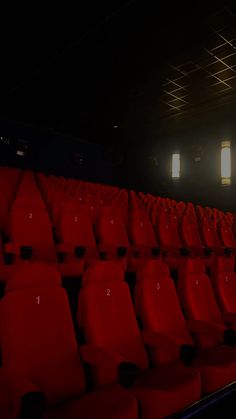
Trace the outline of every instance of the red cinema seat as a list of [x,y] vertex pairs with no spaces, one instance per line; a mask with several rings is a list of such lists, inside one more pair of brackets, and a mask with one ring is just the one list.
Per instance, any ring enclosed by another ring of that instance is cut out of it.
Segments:
[[160,345],[158,349],[152,349],[151,355],[154,365],[161,363],[166,363],[170,366],[182,363],[195,368],[199,370],[201,375],[203,393],[209,393],[217,390],[230,382],[235,380],[235,366],[236,359],[235,355],[231,356],[231,360],[222,356],[221,352],[217,353],[214,348],[206,350],[197,350],[181,309],[174,283],[170,276],[168,268],[166,265],[158,261],[149,261],[139,270],[136,287],[135,298],[136,313],[140,319],[143,329],[153,333],[159,333]]
[[126,270],[127,264],[127,257],[129,253],[129,244],[128,237],[126,231],[124,222],[120,215],[115,213],[115,211],[110,208],[105,208],[102,212],[96,223],[96,234],[98,241],[98,246],[99,250],[100,258],[104,260],[115,260],[119,262],[124,270]]
[[[100,262],[86,270],[83,279],[83,286],[80,292],[78,310],[78,323],[86,343],[88,359],[92,359],[97,366],[93,371],[93,376],[96,383],[103,384],[113,383],[118,381],[129,388],[132,393],[139,401],[142,419],[162,418],[190,404],[199,399],[201,394],[200,375],[196,370],[177,365],[172,367],[162,364],[151,370],[144,344],[156,345],[155,339],[151,342],[145,341],[145,334],[140,333],[136,320],[128,285],[124,281],[122,269],[114,262]],[[104,355],[103,360],[98,361],[98,355],[101,351]]]
[[[92,226],[91,220],[87,212],[83,211],[71,211],[63,210],[60,219],[58,231],[58,235],[60,243],[57,247],[59,252],[63,257],[65,262],[77,262],[78,264],[82,262],[87,265],[94,262],[98,259],[98,253]],[[83,270],[83,263],[82,268]]]
[[184,247],[181,241],[179,230],[179,223],[178,218],[175,211],[173,210],[166,211],[162,210],[159,216],[156,228],[159,241],[164,260],[170,268],[175,269],[180,268],[185,261],[186,257],[190,253],[188,249]]
[[213,220],[206,216],[203,216],[201,220],[201,226],[202,234],[204,241],[205,245],[209,248],[217,255],[230,255],[232,249],[223,246],[220,242],[216,229],[215,229]]
[[219,307],[224,321],[227,324],[235,329],[236,325],[236,274],[234,271],[235,261],[235,257],[226,258],[222,257],[218,257],[215,263],[215,266],[211,276],[212,284]]
[[218,221],[217,225],[217,229],[218,235],[221,241],[222,245],[226,247],[227,248],[231,248],[235,254],[236,250],[236,241],[233,233],[232,226],[232,222],[230,222],[225,219],[222,219]]
[[9,229],[10,243],[5,245],[5,253],[13,255],[13,262],[17,262],[22,259],[29,259],[35,261],[55,262],[57,261],[55,248],[53,240],[51,224],[47,213],[45,210],[37,209],[17,208],[11,211],[10,218]]
[[133,256],[138,259],[142,259],[153,258],[159,257],[160,253],[160,249],[159,249],[157,241],[152,225],[145,214],[142,210],[137,209],[130,215],[132,215],[129,220],[128,227],[129,238],[130,240]]
[[199,227],[195,216],[185,214],[182,218],[180,225],[182,239],[185,246],[190,252],[192,257],[201,257],[202,262],[207,266],[211,266],[214,260],[213,253],[212,249],[205,247],[200,236]]
[[60,275],[51,267],[37,263],[21,267],[9,281],[6,290],[6,294],[0,304],[0,336],[2,355],[2,368],[0,368],[0,387],[1,391],[0,402],[4,401],[5,411],[4,419],[21,418],[40,419],[89,419],[93,418],[116,419],[137,419],[137,404],[134,396],[118,385],[105,386],[86,394],[86,388],[81,358],[76,341],[66,292],[60,285]]
[[[214,357],[221,357],[223,363],[230,363],[231,367],[228,371],[227,382],[236,380],[236,349],[229,346],[235,346],[235,332],[227,328],[225,324],[215,298],[209,277],[206,275],[204,266],[201,262],[194,260],[188,260],[186,265],[178,280],[178,293],[188,324],[189,329],[193,334],[195,343],[202,351],[211,349]],[[223,369],[218,371],[215,377],[215,383],[219,380],[223,379],[226,371]]]

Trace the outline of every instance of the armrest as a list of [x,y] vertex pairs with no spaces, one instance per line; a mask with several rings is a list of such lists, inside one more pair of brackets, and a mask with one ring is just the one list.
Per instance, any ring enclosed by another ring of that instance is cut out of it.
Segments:
[[180,344],[175,340],[170,337],[160,333],[144,330],[142,330],[141,333],[144,344],[148,346],[171,351],[176,351],[176,353],[179,353],[179,348],[182,342]]
[[46,401],[46,397],[39,391],[37,387],[30,382],[27,378],[9,369],[4,368],[0,368],[0,410],[2,405],[4,407],[9,406],[11,415],[13,411],[15,415],[14,417],[20,417],[21,419],[34,418],[38,419],[42,417],[43,412]]
[[145,331],[141,331],[144,343],[149,346],[158,348],[172,353],[176,358],[176,359],[180,358],[180,359],[184,364],[190,366],[193,361],[196,355],[196,351],[195,347],[189,344],[183,344],[183,340],[179,341],[176,337],[176,339],[172,339],[172,338],[163,334],[157,332]]
[[224,334],[224,332],[226,329],[225,327],[217,324],[199,320],[187,319],[187,323],[189,330],[193,333],[203,334],[207,334],[213,336],[218,336],[223,338]]
[[110,244],[99,244],[98,247],[99,254],[101,258],[105,260],[110,257],[115,257],[116,255],[117,246]]
[[111,368],[118,367],[118,365],[124,362],[127,362],[127,359],[126,359],[119,354],[113,351],[100,347],[90,344],[85,344],[80,346],[80,352],[84,361],[89,364],[99,367],[103,367],[109,365]]
[[24,260],[29,260],[32,258],[33,252],[33,247],[31,246],[25,245],[21,245],[14,243],[8,243],[4,245],[4,250],[7,255],[12,255],[19,256]]
[[132,252],[135,258],[140,258],[144,257],[152,252],[152,248],[148,246],[144,245],[137,245],[135,244],[131,246]]
[[172,245],[161,245],[161,251],[168,254],[169,253],[173,254],[177,254],[177,255],[181,253],[181,251],[179,247]]
[[229,257],[231,254],[231,250],[229,253],[229,248],[228,248],[214,246],[212,247],[209,248],[217,255],[220,256],[228,255]]
[[226,313],[222,313],[223,320],[227,323],[236,323],[236,313],[234,312],[224,312]]
[[131,388],[134,383],[138,373],[138,369],[137,365],[132,362],[130,362],[117,353],[91,344],[80,345],[80,350],[83,360],[87,363],[94,366],[104,368],[115,369],[117,372],[117,377],[119,384],[125,388]]

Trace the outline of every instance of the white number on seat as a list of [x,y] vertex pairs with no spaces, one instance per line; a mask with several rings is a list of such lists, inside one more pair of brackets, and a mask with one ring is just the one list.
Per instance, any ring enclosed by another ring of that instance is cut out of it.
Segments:
[[75,223],[76,222],[78,221],[78,217],[76,215],[74,218]]
[[36,299],[38,306],[40,303],[40,296],[37,296]]
[[161,283],[157,282],[157,286],[156,287],[158,291],[160,288],[160,284]]
[[29,219],[32,219],[33,214],[31,213],[29,213]]
[[109,289],[106,289],[106,296],[111,296],[111,289],[107,288]]

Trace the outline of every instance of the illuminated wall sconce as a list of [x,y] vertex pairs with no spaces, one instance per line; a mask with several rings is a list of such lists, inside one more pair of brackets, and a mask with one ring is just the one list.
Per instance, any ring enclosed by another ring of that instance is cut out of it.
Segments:
[[172,178],[173,180],[177,180],[180,179],[180,154],[178,153],[174,153],[176,154],[172,154]]
[[221,184],[224,185],[230,185],[231,183],[231,142],[229,141],[222,141],[221,144]]

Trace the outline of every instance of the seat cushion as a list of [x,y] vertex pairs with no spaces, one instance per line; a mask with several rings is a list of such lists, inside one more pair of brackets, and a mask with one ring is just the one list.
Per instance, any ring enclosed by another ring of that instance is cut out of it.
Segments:
[[202,379],[202,393],[209,393],[215,391],[231,382],[235,381],[236,377],[236,349],[224,346],[212,349],[203,351],[200,354],[196,359],[193,365],[195,367],[200,371]]
[[143,372],[138,378],[132,391],[140,403],[141,409],[141,416],[146,419],[162,418],[175,412],[197,401],[201,396],[201,383],[200,374],[197,370],[183,366],[179,361],[165,364],[154,369]]
[[69,403],[58,406],[56,408],[50,409],[44,414],[43,419],[90,419],[94,418],[99,419],[137,419],[137,403],[135,397],[129,392],[118,385],[114,385],[109,387],[103,387],[96,391],[85,395],[78,399]]

